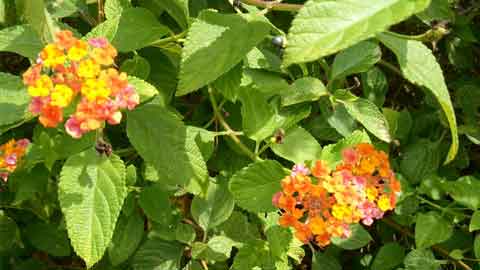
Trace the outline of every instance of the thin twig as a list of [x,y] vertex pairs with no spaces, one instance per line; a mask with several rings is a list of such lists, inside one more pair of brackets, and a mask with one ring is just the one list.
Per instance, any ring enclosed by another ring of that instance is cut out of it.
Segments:
[[97,18],[98,23],[99,23],[103,22],[105,17],[104,8],[104,0],[97,0],[98,8],[98,20]]
[[225,120],[223,116],[218,107],[218,105],[215,98],[213,93],[213,89],[209,87],[208,91],[213,110],[215,116],[218,121],[228,133],[227,135],[233,140],[246,155],[254,161],[258,160],[257,159],[256,155],[246,146],[243,144],[236,134],[237,134],[237,132],[233,130]]
[[283,11],[297,11],[299,10],[304,6],[299,4],[294,4],[280,3],[267,1],[259,0],[241,0],[242,2],[246,4],[255,6],[272,10]]

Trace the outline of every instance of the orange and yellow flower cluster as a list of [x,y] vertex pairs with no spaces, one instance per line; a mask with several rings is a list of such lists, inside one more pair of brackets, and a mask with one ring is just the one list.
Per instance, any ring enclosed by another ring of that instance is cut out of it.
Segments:
[[28,92],[32,99],[29,110],[35,115],[39,115],[39,122],[46,127],[54,127],[63,122],[65,109],[70,106],[77,106],[74,112],[65,123],[66,132],[74,138],[80,138],[84,133],[101,128],[106,120],[111,125],[119,124],[122,118],[120,110],[125,109],[133,110],[139,103],[139,96],[132,85],[128,84],[127,75],[112,67],[118,51],[104,38],[92,38],[87,41],[80,40],[74,37],[71,31],[61,31],[56,34],[56,43],[49,44],[41,51],[36,63],[23,74],[23,81],[28,87]]
[[0,179],[5,182],[8,180],[9,174],[13,172],[17,167],[18,163],[25,154],[27,148],[30,143],[28,139],[23,139],[16,141],[13,139],[0,146]]
[[274,195],[272,203],[281,210],[282,214],[279,220],[280,225],[287,227],[293,227],[297,238],[305,243],[312,241],[323,247],[329,245],[332,237],[348,238],[351,233],[349,225],[361,222],[369,227],[376,219],[382,218],[385,212],[394,209],[397,198],[401,191],[401,186],[390,166],[387,154],[381,151],[377,151],[371,144],[360,144],[343,151],[343,161],[332,171],[324,161],[317,161],[311,170],[302,165],[295,165],[290,176],[288,176],[281,181],[282,191]]

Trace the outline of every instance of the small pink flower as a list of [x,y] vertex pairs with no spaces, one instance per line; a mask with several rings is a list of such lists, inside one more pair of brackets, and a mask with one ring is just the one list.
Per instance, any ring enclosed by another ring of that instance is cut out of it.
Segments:
[[303,164],[297,164],[293,166],[291,176],[296,176],[298,174],[307,175],[305,176],[310,175],[310,170]]
[[31,102],[29,106],[29,110],[32,114],[36,115],[41,113],[42,109],[47,102],[48,104],[48,100],[45,100],[45,98],[39,97],[33,97]]
[[17,142],[17,146],[21,147],[22,148],[27,148],[30,143],[31,142],[27,139],[22,139],[18,141]]
[[82,137],[83,133],[82,129],[80,127],[80,122],[74,117],[70,117],[65,124],[65,128],[67,133],[72,137],[77,139]]
[[10,166],[15,166],[17,162],[17,155],[15,154],[10,154],[12,155],[8,155],[5,159],[6,164]]
[[277,194],[276,192],[272,198],[272,204],[277,207],[278,207],[279,200],[282,195],[282,192],[277,192]]
[[108,43],[107,39],[102,37],[97,37],[99,38],[93,38],[89,39],[88,43],[92,46],[96,48],[105,48],[108,44]]
[[353,164],[357,163],[358,159],[358,154],[354,149],[350,148],[349,148],[342,151],[342,155],[343,157],[344,163],[349,164]]

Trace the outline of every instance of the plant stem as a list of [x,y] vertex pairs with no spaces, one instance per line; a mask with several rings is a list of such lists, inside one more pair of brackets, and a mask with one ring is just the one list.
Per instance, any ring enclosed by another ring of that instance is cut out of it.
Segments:
[[381,60],[377,63],[380,64],[382,66],[386,67],[386,68],[395,73],[403,78],[403,74],[402,71],[392,64],[386,61],[382,60]]
[[284,3],[272,2],[260,0],[241,0],[242,2],[246,4],[255,6],[268,9],[270,10],[285,11],[296,11],[300,10],[303,6],[304,5],[296,4],[290,4]]
[[234,135],[241,136],[245,134],[243,132],[235,131],[221,131],[219,132],[214,132],[214,136],[228,136],[232,134]]
[[422,202],[431,206],[432,207],[437,209],[441,211],[452,215],[455,216],[461,215],[465,217],[469,217],[471,216],[461,213],[459,213],[452,211],[447,207],[443,207],[422,197],[418,195],[416,197]]
[[[458,260],[450,256],[450,255],[449,251],[444,249],[439,246],[435,245],[430,248],[436,252],[445,258],[446,258],[452,261],[457,265],[463,269],[466,270],[472,270],[472,268],[461,260]],[[394,229],[407,236],[413,239],[415,239],[415,235],[410,231],[389,218],[383,218],[382,222]]]
[[180,39],[186,36],[187,32],[185,31],[178,34],[169,36],[169,37],[161,39],[150,44],[151,46],[160,47],[164,47],[162,46],[171,42],[176,42]]
[[237,136],[237,132],[232,129],[228,124],[223,117],[222,113],[220,111],[217,103],[213,93],[213,89],[209,87],[208,91],[213,110],[214,114],[214,115],[219,122],[228,133],[227,134],[239,147],[246,155],[254,161],[258,160],[257,159],[256,155],[246,146],[245,146]]
[[98,23],[99,23],[103,22],[105,17],[104,10],[104,0],[97,0],[98,8],[98,20],[97,18]]

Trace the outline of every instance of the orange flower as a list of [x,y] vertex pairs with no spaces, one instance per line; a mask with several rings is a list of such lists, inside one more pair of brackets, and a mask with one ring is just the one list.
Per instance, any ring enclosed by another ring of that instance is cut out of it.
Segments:
[[61,108],[57,106],[54,106],[48,105],[43,108],[41,112],[41,116],[39,117],[39,121],[46,127],[56,127],[59,123],[63,121],[63,112]]

